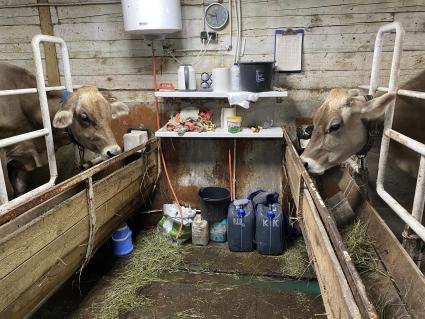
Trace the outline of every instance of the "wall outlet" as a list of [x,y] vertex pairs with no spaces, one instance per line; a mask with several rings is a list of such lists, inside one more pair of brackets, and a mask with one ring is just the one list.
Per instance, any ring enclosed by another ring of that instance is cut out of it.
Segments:
[[206,42],[208,39],[208,32],[204,31],[203,30],[200,34],[201,41]]
[[208,38],[212,38],[211,39],[210,41],[217,41],[217,36],[218,38],[217,32],[208,32]]

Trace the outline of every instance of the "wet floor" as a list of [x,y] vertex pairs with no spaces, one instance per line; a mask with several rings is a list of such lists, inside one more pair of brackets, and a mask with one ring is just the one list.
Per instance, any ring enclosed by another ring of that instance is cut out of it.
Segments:
[[134,309],[125,314],[125,318],[295,318],[312,318],[316,315],[324,313],[318,284],[314,282],[276,279],[218,274],[178,272],[164,276],[165,281],[150,284],[142,288],[140,293],[154,300],[152,304]]
[[[276,257],[260,255],[256,252],[246,253],[234,253],[229,251],[226,244],[212,244],[205,247],[196,247],[189,244],[184,247],[184,259],[182,265],[176,270],[162,273],[159,281],[154,281],[140,286],[137,290],[138,297],[149,301],[120,312],[118,318],[295,318],[317,318],[324,315],[325,311],[321,297],[319,285],[316,281],[301,238],[289,244],[286,255]],[[70,279],[33,317],[46,319],[53,318],[103,318],[102,314],[95,314],[91,306],[95,300],[102,300],[114,280],[114,275],[126,266],[126,260],[113,258],[107,247],[102,247],[85,273],[79,287],[76,277]]]

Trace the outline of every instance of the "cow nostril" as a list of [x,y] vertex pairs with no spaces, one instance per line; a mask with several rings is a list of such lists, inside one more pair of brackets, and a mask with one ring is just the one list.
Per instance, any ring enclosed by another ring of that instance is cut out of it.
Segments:
[[110,151],[107,151],[106,153],[108,157],[112,158],[112,157],[116,155],[114,154]]
[[308,169],[308,165],[309,167],[308,162],[304,162],[304,166],[307,170]]

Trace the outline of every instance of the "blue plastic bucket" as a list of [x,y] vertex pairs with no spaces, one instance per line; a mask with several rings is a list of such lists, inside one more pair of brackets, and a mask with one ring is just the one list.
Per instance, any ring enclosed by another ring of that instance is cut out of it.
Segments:
[[132,231],[128,228],[127,224],[125,227],[120,228],[112,234],[112,252],[117,256],[123,256],[127,255],[131,253],[133,249],[132,238]]
[[127,224],[124,224],[123,226],[115,230],[112,236],[117,240],[119,239],[123,239],[127,237],[129,231],[131,231]]

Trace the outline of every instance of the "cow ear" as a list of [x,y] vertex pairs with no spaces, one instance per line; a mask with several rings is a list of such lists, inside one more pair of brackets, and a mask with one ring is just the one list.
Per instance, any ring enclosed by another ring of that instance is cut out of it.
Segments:
[[121,102],[113,102],[115,103],[111,103],[111,106],[112,118],[115,119],[129,114],[129,109],[127,105]]
[[368,102],[362,107],[359,110],[363,118],[367,120],[373,120],[378,118],[382,116],[385,112],[390,103],[394,101],[396,97],[396,93],[387,93],[379,97],[377,97],[373,99]]
[[73,114],[71,111],[65,110],[61,110],[56,113],[53,120],[53,126],[56,128],[65,128],[72,124],[73,118]]

